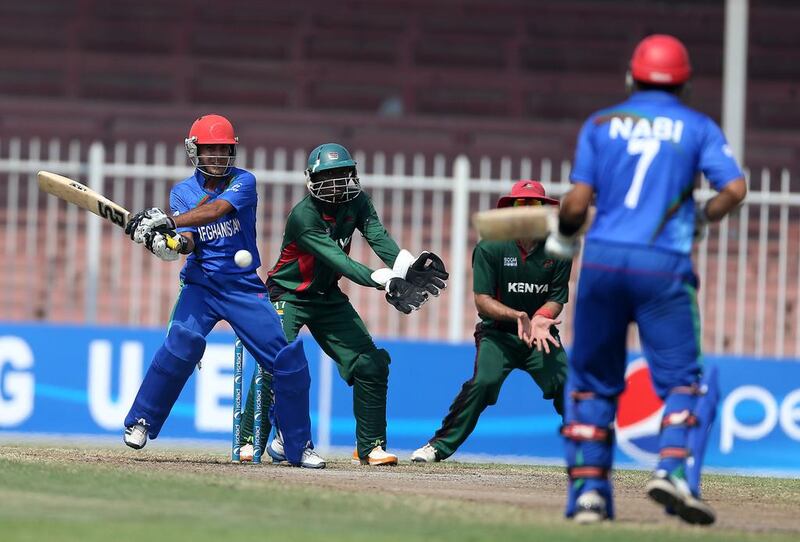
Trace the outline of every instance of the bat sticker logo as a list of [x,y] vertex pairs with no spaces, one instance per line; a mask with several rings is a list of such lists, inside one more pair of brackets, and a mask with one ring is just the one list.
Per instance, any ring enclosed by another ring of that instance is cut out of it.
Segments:
[[125,223],[123,215],[121,212],[107,205],[102,202],[98,201],[98,208],[100,215],[106,218],[115,224],[119,226],[124,227]]
[[85,192],[87,191],[86,187],[82,184],[74,181],[70,183],[70,186],[80,191]]

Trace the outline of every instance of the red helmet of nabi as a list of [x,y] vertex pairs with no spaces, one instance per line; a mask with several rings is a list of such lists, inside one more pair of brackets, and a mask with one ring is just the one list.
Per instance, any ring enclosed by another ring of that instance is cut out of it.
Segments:
[[687,50],[681,41],[670,35],[656,34],[644,38],[635,49],[630,62],[630,72],[633,80],[654,85],[680,85],[689,80],[692,71]]

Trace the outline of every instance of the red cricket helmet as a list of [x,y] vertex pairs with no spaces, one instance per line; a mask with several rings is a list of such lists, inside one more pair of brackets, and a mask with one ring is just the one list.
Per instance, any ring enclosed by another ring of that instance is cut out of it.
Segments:
[[189,132],[189,138],[194,140],[194,144],[227,144],[234,145],[238,144],[238,139],[235,135],[233,126],[228,119],[220,115],[213,114],[209,114],[199,117],[192,125]]
[[630,63],[631,76],[636,81],[656,85],[677,85],[687,82],[691,75],[691,67],[687,50],[681,41],[672,36],[663,34],[654,34],[643,39],[635,48]]
[[[220,115],[210,114],[199,117],[192,125],[188,136],[185,140],[185,148],[191,164],[207,176],[220,177],[227,176],[234,162],[236,154],[236,145],[238,145],[238,139],[235,135],[233,126],[228,119]],[[227,156],[207,158],[222,158],[226,160],[224,173],[213,173],[209,170],[207,165],[201,165],[198,156],[198,145],[230,145]]]
[[555,199],[546,196],[545,190],[542,184],[535,180],[520,180],[514,184],[509,194],[501,197],[497,203],[497,208],[508,207],[512,206],[516,199],[534,199],[540,201],[544,204],[555,205],[559,205],[559,201]]

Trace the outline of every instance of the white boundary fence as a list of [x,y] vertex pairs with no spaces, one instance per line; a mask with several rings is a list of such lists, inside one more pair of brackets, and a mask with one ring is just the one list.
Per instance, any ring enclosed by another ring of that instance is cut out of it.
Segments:
[[[171,184],[191,174],[182,146],[118,143],[108,150],[100,143],[13,140],[0,142],[0,272],[2,276],[0,320],[44,320],[83,323],[160,326],[166,322],[176,291],[179,266],[160,262],[125,238],[124,234],[98,218],[38,191],[35,172],[45,169],[73,177],[134,211],[151,206],[167,206]],[[477,236],[468,221],[473,212],[491,207],[517,178],[541,179],[550,194],[559,197],[568,190],[569,162],[498,160],[415,156],[355,153],[360,176],[385,226],[401,246],[416,253],[425,248],[441,254],[452,273],[447,292],[410,317],[390,309],[379,292],[356,286],[345,279],[340,282],[374,335],[456,341],[468,340],[477,319],[472,301],[470,255]],[[704,347],[707,352],[800,358],[800,320],[797,316],[800,285],[800,193],[790,191],[790,173],[761,170],[751,180],[747,202],[741,210],[712,229],[708,238],[698,245],[695,261],[701,284],[699,299],[703,319]],[[241,149],[236,165],[252,170],[259,181],[259,247],[263,277],[278,256],[284,221],[291,207],[306,194],[303,175],[307,151]],[[381,264],[362,239],[354,239],[351,256],[375,268]],[[561,335],[569,344],[573,304],[568,303]],[[701,188],[695,196],[703,200],[712,194]],[[578,261],[573,271],[573,291],[577,273]]]

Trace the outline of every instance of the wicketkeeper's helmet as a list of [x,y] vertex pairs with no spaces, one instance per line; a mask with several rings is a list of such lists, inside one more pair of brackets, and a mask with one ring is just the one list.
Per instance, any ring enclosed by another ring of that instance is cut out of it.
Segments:
[[687,50],[681,41],[671,35],[656,34],[644,38],[635,49],[630,62],[630,73],[633,80],[649,84],[671,86],[682,84],[689,80],[692,71]]
[[[185,146],[189,159],[193,166],[206,175],[222,177],[227,175],[235,160],[238,139],[235,135],[233,126],[228,119],[220,115],[210,114],[199,117],[192,125],[188,136],[185,140]],[[216,174],[210,173],[205,166],[199,164],[198,155],[198,145],[217,145],[219,144],[229,145],[229,153],[225,157],[209,156],[208,159],[221,158],[227,159],[224,173]]]
[[356,168],[356,162],[344,146],[334,143],[327,143],[317,147],[310,153],[305,171],[307,186],[312,196],[327,203],[343,203],[353,199],[362,191]]

